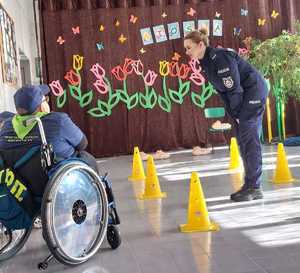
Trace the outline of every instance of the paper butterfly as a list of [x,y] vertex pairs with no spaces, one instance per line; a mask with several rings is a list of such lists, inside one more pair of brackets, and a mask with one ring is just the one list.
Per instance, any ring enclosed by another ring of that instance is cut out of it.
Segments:
[[96,43],[96,47],[98,51],[104,50],[104,47],[103,42],[98,42],[100,43]]
[[119,35],[118,41],[119,39],[119,42],[123,44],[127,39],[122,33],[120,37]]
[[59,36],[57,40],[57,44],[58,43],[61,45],[65,43],[65,40],[61,37],[63,36]]
[[79,34],[80,34],[80,27],[78,26],[74,27],[72,27],[72,30],[74,35]]
[[216,11],[215,16],[217,18],[219,18],[221,15],[222,14]]
[[143,48],[142,48],[139,50],[141,54],[143,54],[147,51]]
[[162,15],[160,15],[164,18],[168,16],[167,15],[164,11]]
[[176,52],[174,52],[174,56],[172,58],[173,61],[179,61],[179,60],[181,57],[181,55]]
[[279,14],[279,12],[277,12],[274,10],[273,9],[271,16],[273,19],[276,19]]
[[233,31],[234,36],[239,36],[242,30],[240,27],[235,27],[234,26]]
[[264,19],[258,18],[258,26],[264,26],[266,21],[266,19]]
[[193,16],[197,13],[196,12],[193,8],[190,8],[189,11],[188,10],[186,14],[192,17]]
[[120,23],[117,19],[115,22],[115,26],[118,27],[120,26]]
[[130,22],[134,24],[137,22],[138,18],[139,17],[137,17],[132,14],[130,16]]
[[248,16],[248,10],[246,9],[241,8],[241,16]]
[[103,25],[100,25],[99,30],[101,32],[103,32],[105,28]]

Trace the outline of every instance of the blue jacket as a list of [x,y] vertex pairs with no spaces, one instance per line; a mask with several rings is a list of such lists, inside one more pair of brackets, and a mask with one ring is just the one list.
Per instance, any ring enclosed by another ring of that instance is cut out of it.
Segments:
[[[52,144],[54,152],[58,158],[63,159],[71,157],[75,151],[75,147],[78,146],[84,136],[83,132],[76,126],[68,115],[64,113],[52,112],[47,115],[41,118],[45,132],[47,142]],[[37,125],[32,129],[24,139],[20,139],[17,135],[15,131],[11,119],[5,121],[3,128],[0,131],[0,150],[13,149],[17,149],[22,147],[26,147],[29,149],[34,146],[41,145],[41,140],[39,131]]]
[[234,51],[230,49],[216,48],[207,47],[204,57],[200,62],[202,69],[203,76],[213,85],[224,101],[227,112],[234,118],[242,120],[248,120],[261,114],[264,110],[266,99],[268,95],[268,91],[266,81],[258,71],[251,65],[243,59]]

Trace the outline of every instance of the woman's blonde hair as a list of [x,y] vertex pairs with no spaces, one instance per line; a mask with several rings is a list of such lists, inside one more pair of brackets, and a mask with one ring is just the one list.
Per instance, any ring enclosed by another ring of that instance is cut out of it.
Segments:
[[205,46],[207,46],[209,45],[208,32],[207,28],[200,28],[198,31],[196,30],[188,33],[184,38],[184,40],[190,39],[191,40],[195,43],[197,44],[202,41],[203,42]]

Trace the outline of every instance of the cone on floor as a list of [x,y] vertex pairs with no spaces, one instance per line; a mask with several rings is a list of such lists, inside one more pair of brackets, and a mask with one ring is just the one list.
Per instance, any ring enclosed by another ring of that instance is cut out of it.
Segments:
[[275,172],[274,171],[273,183],[280,184],[286,183],[290,183],[294,181],[294,179],[288,166],[288,163],[283,145],[284,144],[280,143],[278,145],[277,156],[277,160]]
[[230,160],[229,169],[231,170],[235,169],[240,168],[241,164],[240,156],[239,151],[239,150],[236,138],[232,137],[231,139],[230,148]]
[[190,189],[189,198],[188,211],[187,224],[180,225],[180,231],[183,232],[211,231],[215,231],[219,230],[218,225],[210,221],[207,210],[206,203],[202,188],[199,177],[196,172],[192,172],[190,183]]
[[156,169],[153,158],[152,156],[148,156],[147,163],[146,179],[145,184],[145,189],[144,193],[140,196],[140,199],[155,199],[162,198],[166,197],[166,193],[161,191],[158,177],[157,176]]
[[134,152],[132,166],[132,175],[127,179],[134,181],[138,181],[143,180],[146,178],[145,175],[143,165],[139,151],[138,147],[134,147]]

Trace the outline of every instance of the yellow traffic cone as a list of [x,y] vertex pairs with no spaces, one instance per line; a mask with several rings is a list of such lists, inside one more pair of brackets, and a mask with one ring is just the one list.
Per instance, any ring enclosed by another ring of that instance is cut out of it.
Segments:
[[140,199],[155,199],[167,197],[165,192],[161,192],[159,181],[157,175],[155,166],[154,161],[152,156],[148,156],[147,163],[147,169],[145,185],[145,189],[144,193],[140,196]]
[[190,191],[189,196],[188,213],[187,224],[180,225],[180,231],[183,232],[211,231],[216,231],[220,229],[217,224],[211,222],[209,218],[205,199],[200,181],[200,180],[196,172],[192,172],[190,183]]
[[240,156],[239,151],[239,150],[236,138],[232,137],[231,139],[230,148],[230,160],[229,169],[231,170],[235,169],[240,168],[241,164]]
[[283,145],[284,144],[280,143],[278,144],[277,159],[276,167],[273,178],[272,182],[277,184],[290,183],[294,181],[294,179],[291,174],[289,167],[288,168],[288,163]]
[[134,147],[134,151],[132,167],[132,175],[127,179],[134,181],[138,181],[143,180],[146,178],[145,175],[142,161],[140,155],[138,147]]

